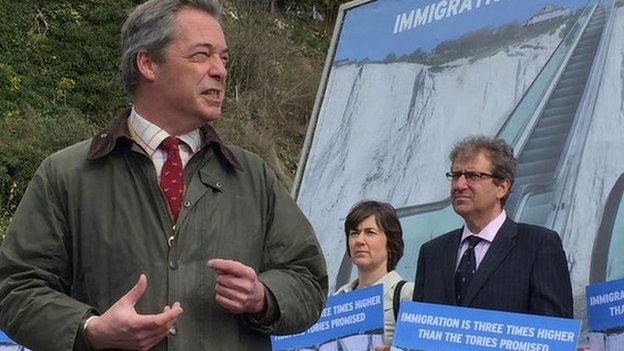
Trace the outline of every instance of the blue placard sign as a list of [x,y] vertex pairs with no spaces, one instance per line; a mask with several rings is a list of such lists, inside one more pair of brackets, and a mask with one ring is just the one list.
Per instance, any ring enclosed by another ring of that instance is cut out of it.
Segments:
[[412,302],[403,302],[401,306],[392,346],[405,350],[480,350],[547,351],[562,351],[576,350],[581,321],[577,320],[488,310]]
[[605,331],[611,328],[624,327],[624,278],[616,280],[591,285],[586,287],[588,322],[588,329],[591,331]]
[[289,350],[297,348],[311,347],[352,335],[376,333],[383,334],[383,290],[381,284],[369,287],[358,289],[351,292],[334,295],[328,298],[326,306],[323,310],[320,319],[311,328],[304,332],[292,335],[271,337],[272,350]]
[[0,332],[0,342],[5,343],[13,342],[10,340],[12,339],[7,338],[9,337],[1,331]]

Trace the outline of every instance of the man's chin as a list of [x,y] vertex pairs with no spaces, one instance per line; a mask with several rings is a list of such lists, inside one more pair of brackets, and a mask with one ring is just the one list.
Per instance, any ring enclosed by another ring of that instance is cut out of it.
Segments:
[[213,107],[215,108],[211,108],[203,109],[201,112],[201,119],[207,122],[211,122],[216,120],[220,118],[221,112],[221,108],[219,107]]
[[455,212],[459,215],[463,217],[463,215],[469,212],[469,207],[465,200],[463,201],[454,200],[452,203],[452,206]]

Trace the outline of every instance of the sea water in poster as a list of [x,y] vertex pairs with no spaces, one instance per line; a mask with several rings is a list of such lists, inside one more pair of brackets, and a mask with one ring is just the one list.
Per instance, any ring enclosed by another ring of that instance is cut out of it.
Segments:
[[513,146],[518,160],[517,176],[505,211],[513,220],[547,226],[560,234],[568,260],[574,294],[575,318],[585,319],[585,287],[588,283],[624,275],[624,256],[618,253],[624,242],[624,200],[624,158],[613,150],[624,149],[624,12],[623,1],[549,0],[459,0],[453,1],[383,0],[360,3],[345,9],[316,116],[297,186],[297,201],[314,226],[327,258],[332,288],[351,280],[355,273],[344,253],[343,220],[353,204],[366,198],[390,202],[398,208],[404,230],[405,254],[397,267],[402,276],[413,280],[420,244],[463,224],[449,204],[449,184],[443,174],[451,167],[447,155],[456,141],[474,133],[502,137]]

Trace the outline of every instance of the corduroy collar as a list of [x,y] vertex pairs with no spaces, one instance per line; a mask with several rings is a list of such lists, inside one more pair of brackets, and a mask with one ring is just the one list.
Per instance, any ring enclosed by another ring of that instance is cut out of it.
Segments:
[[[128,118],[132,109],[128,108],[120,113],[116,118],[94,136],[91,143],[88,155],[89,159],[97,159],[103,157],[111,152],[120,140],[133,141],[128,124]],[[214,152],[218,154],[219,158],[229,166],[239,170],[243,171],[242,167],[232,151],[224,144],[214,128],[211,125],[207,124],[199,129],[201,140],[201,149],[211,146]]]

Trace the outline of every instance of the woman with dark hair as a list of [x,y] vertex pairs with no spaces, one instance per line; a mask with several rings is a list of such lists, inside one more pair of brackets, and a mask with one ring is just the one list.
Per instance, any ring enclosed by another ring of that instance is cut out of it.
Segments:
[[396,211],[390,204],[374,201],[363,201],[355,205],[350,211],[345,221],[344,227],[346,238],[346,250],[353,263],[358,268],[358,279],[343,286],[337,290],[338,293],[351,291],[358,288],[378,284],[383,284],[384,318],[384,345],[375,348],[378,350],[389,350],[394,332],[395,318],[394,304],[395,290],[399,289],[396,297],[401,300],[410,300],[415,285],[411,282],[407,284],[395,270],[397,263],[403,254],[404,244],[402,237],[402,229]]

